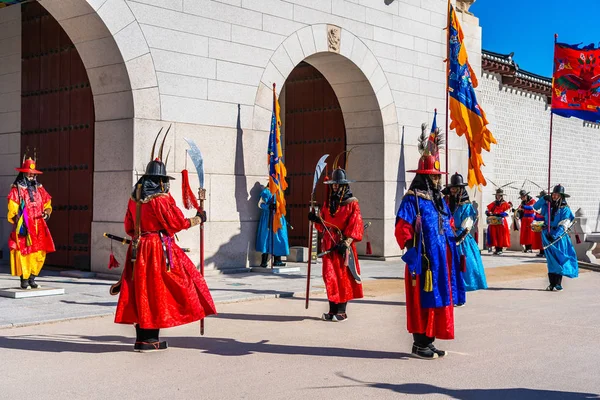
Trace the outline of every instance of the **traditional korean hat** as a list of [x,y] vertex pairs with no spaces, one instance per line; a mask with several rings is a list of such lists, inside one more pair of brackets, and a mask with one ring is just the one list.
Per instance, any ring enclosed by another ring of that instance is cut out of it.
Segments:
[[345,168],[347,168],[350,153],[353,149],[339,153],[336,157],[333,164],[333,170],[330,178],[323,183],[327,185],[336,184],[347,184],[355,182],[355,180],[349,180],[347,176],[346,170],[337,165],[340,157],[344,154],[346,154]]
[[27,157],[26,153],[29,151],[29,147],[23,156],[22,164],[21,168],[15,168],[16,171],[24,173],[40,174],[44,173],[36,169],[36,161],[37,157],[35,155],[35,148],[34,151],[34,159],[30,158],[32,157]]
[[457,187],[464,187],[468,185],[464,181],[464,179],[462,175],[457,172],[455,174],[451,176],[450,180],[450,184],[447,185],[448,188]]
[[151,161],[147,165],[144,177],[164,177],[172,180],[176,178],[167,175],[167,169],[166,165],[168,161],[168,153],[164,163],[163,162],[163,151],[166,138],[170,130],[171,126],[170,125],[163,138],[157,157],[155,159],[155,150],[158,139],[162,131],[162,127],[155,139],[152,149],[151,157]]
[[504,196],[504,192],[502,188],[497,188],[495,194],[495,195],[499,195]]
[[566,195],[564,186],[563,186],[559,184],[555,186],[554,187],[552,192],[553,194],[555,193],[560,194],[563,198],[567,198],[571,196],[567,194]]
[[545,190],[541,190],[538,196],[535,197],[540,198],[541,198],[547,195],[547,192]]
[[522,188],[519,192],[519,197],[526,196],[530,194],[531,193],[523,189]]
[[419,138],[418,149],[421,155],[418,164],[418,169],[406,171],[409,172],[413,172],[419,174],[439,175],[448,173],[440,171],[440,162],[439,151],[443,146],[443,139],[439,129],[434,125],[430,133],[427,135],[427,124],[423,123],[421,127],[422,131],[421,135]]

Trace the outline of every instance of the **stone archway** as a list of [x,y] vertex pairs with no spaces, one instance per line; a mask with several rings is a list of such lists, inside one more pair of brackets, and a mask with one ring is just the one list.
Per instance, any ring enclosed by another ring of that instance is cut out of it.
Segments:
[[[55,18],[74,44],[84,64],[93,94],[95,121],[93,210],[91,250],[91,266],[93,271],[105,272],[110,245],[102,236],[103,232],[123,233],[124,204],[121,199],[127,199],[135,173],[138,154],[146,152],[136,152],[136,133],[147,126],[146,120],[159,121],[161,117],[157,78],[150,50],[138,22],[124,0],[104,0],[92,2],[85,0],[39,0],[40,4]],[[154,125],[151,132],[144,132],[153,135]]]
[[[288,37],[274,53],[263,74],[255,102],[253,128],[260,131],[268,131],[271,111],[273,82],[279,92],[294,67],[303,61],[315,67],[331,84],[342,108],[346,130],[347,149],[353,148],[348,165],[348,175],[357,182],[352,185],[355,196],[359,198],[364,219],[372,223],[369,234],[374,256],[385,256],[398,251],[393,239],[394,203],[396,190],[397,168],[385,168],[385,159],[390,156],[386,138],[392,137],[399,152],[398,137],[398,121],[392,93],[383,70],[372,52],[360,39],[347,30],[329,25],[319,24],[300,29]],[[366,239],[359,247],[359,252],[364,254]]]

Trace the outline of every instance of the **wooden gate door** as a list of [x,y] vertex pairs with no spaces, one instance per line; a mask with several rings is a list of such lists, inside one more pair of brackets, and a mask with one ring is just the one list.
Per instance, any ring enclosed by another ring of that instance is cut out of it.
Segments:
[[[285,119],[284,123],[285,159],[288,175],[287,213],[289,222],[295,229],[288,229],[290,245],[307,247],[308,241],[308,223],[307,216],[316,163],[322,155],[329,154],[327,161],[329,171],[337,154],[343,152],[346,147],[345,127],[342,112],[337,98],[331,86],[320,72],[310,64],[302,62],[291,73],[285,83]],[[325,191],[321,182],[317,187],[316,200],[323,204]],[[340,157],[339,162],[342,166],[346,157]]]
[[46,264],[81,269],[90,269],[90,239],[92,215],[93,185],[94,117],[93,99],[90,85],[84,65],[74,45],[56,20],[37,2],[22,4],[22,96],[21,149],[22,153],[29,149],[28,154],[32,156],[35,148],[38,168],[45,173],[38,178],[51,195],[54,211],[48,225],[56,246],[56,252],[48,255]]

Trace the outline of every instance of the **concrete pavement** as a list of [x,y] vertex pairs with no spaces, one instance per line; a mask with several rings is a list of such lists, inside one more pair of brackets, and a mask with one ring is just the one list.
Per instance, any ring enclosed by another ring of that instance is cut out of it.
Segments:
[[[89,317],[112,315],[115,309],[117,298],[109,295],[108,290],[113,281],[97,279],[65,277],[56,271],[45,269],[36,281],[45,287],[65,288],[66,294],[61,296],[21,299],[0,298],[0,329],[42,323]],[[209,288],[216,303],[222,303],[263,299],[271,297],[289,297],[295,293],[304,294],[306,287],[306,264],[289,263],[290,266],[299,266],[301,271],[297,273],[275,275],[262,273],[245,273],[222,275],[210,275],[206,277]],[[386,278],[402,278],[404,273],[404,265],[401,258],[390,261],[361,260],[362,276],[365,281]],[[508,252],[501,256],[490,256],[485,251],[482,255],[486,269],[502,266],[544,262],[545,261],[530,254]],[[311,291],[322,292],[324,287],[321,275],[321,264],[313,265],[311,276]],[[0,272],[0,288],[19,286],[19,279],[8,275],[5,265]]]
[[327,307],[325,296],[315,296],[309,309],[305,311],[303,299],[299,297],[219,304],[219,315],[206,319],[206,336],[200,337],[197,323],[161,331],[171,347],[168,351],[154,354],[132,353],[133,327],[113,324],[111,316],[0,330],[0,346],[4,368],[0,378],[3,398],[18,399],[216,399],[412,399],[521,399],[574,400],[600,398],[600,348],[597,344],[600,330],[599,296],[600,274],[584,271],[578,279],[566,279],[564,292],[546,292],[541,289],[547,285],[544,265],[537,263],[524,263],[517,266],[488,269],[489,290],[469,293],[466,307],[456,309],[456,340],[437,342],[438,347],[449,351],[449,357],[427,362],[410,357],[411,336],[405,330],[403,280],[384,278],[365,281],[366,298],[349,303],[349,319],[342,323],[320,321],[319,316]]

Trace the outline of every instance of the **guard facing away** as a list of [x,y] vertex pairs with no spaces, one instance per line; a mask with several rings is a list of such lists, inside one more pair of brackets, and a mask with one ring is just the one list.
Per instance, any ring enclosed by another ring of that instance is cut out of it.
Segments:
[[534,233],[531,228],[535,217],[535,213],[532,206],[537,202],[529,194],[525,189],[520,189],[519,195],[521,202],[516,211],[521,222],[520,239],[520,243],[523,248],[523,252],[528,253],[533,253]]
[[[554,187],[552,193],[541,198],[535,203],[534,208],[543,216],[545,221],[550,227],[549,231],[546,226],[542,232],[542,242],[544,247],[548,270],[549,286],[545,289],[548,291],[562,291],[562,277],[566,276],[570,278],[574,278],[578,277],[578,263],[576,253],[569,234],[572,225],[575,217],[567,203],[566,199],[571,196],[567,195],[563,186],[559,184]],[[548,202],[551,204],[548,209]]]
[[[531,225],[531,229],[533,233],[532,250],[539,250],[539,253],[535,256],[540,257],[545,257],[542,241],[542,233],[544,229],[544,217],[534,209],[534,220]],[[544,198],[547,194],[546,190],[541,190],[538,196],[536,196],[537,199]]]
[[354,181],[348,180],[344,169],[335,167],[335,162],[331,178],[324,183],[331,186],[327,202],[318,216],[313,212],[308,213],[308,219],[313,222],[315,227],[322,236],[321,247],[323,252],[322,261],[322,274],[326,287],[327,295],[329,302],[329,312],[323,314],[322,320],[338,322],[346,320],[348,316],[346,310],[348,301],[363,297],[363,289],[360,277],[360,268],[355,244],[363,239],[364,228],[358,200],[352,194],[349,184]]
[[281,257],[289,255],[289,248],[287,228],[287,222],[283,214],[280,218],[281,227],[273,234],[273,220],[276,216],[275,210],[277,209],[276,198],[271,192],[268,186],[265,186],[260,195],[258,206],[261,210],[261,214],[257,228],[256,241],[256,251],[262,253],[262,257],[260,267],[267,268],[270,254],[274,256],[273,266],[286,266],[282,261]]
[[116,323],[135,325],[136,335],[134,350],[142,352],[162,350],[167,349],[167,341],[159,341],[159,330],[197,321],[217,311],[203,276],[199,273],[194,264],[177,244],[173,236],[178,232],[199,225],[207,219],[204,211],[199,211],[193,218],[185,218],[169,191],[169,183],[173,178],[167,175],[166,162],[162,162],[164,138],[157,158],[154,158],[154,150],[160,131],[152,149],[152,160],[147,166],[145,173],[136,184],[128,204],[125,219],[125,231],[133,239],[127,253],[127,258],[123,273],[115,319]]
[[412,352],[417,358],[434,359],[447,355],[445,351],[437,349],[434,344],[436,338],[448,340],[454,339],[454,316],[453,305],[459,302],[457,285],[462,285],[462,280],[457,279],[459,260],[452,220],[452,214],[441,193],[441,175],[439,157],[439,149],[441,145],[441,136],[436,128],[427,139],[426,124],[423,124],[419,145],[421,156],[417,169],[407,172],[415,172],[416,175],[401,202],[396,219],[395,235],[398,245],[407,250],[402,258],[406,264],[405,271],[405,280],[407,328],[413,336]]
[[36,169],[36,163],[33,159],[24,157],[21,168],[15,168],[19,173],[12,185],[8,197],[8,208],[7,219],[13,226],[9,238],[11,274],[20,277],[20,288],[25,289],[36,289],[40,287],[35,281],[45,262],[46,254],[56,250],[46,222],[52,214],[51,197],[41,184],[37,181],[36,176],[43,173]]
[[[455,173],[451,178],[450,183],[444,191],[444,194],[448,194],[448,201],[450,210],[453,214],[458,252],[460,256],[460,275],[464,282],[465,291],[474,291],[487,288],[486,278],[480,252],[476,242],[470,233],[477,219],[477,215],[470,201],[464,180],[461,174]],[[457,307],[462,304],[456,304]]]
[[499,255],[503,253],[504,248],[510,247],[510,232],[506,217],[508,216],[508,212],[512,207],[511,203],[504,200],[504,192],[502,188],[497,188],[495,196],[495,201],[489,204],[485,213],[487,215],[488,231],[487,235],[488,237],[488,249],[495,248],[494,254]]

